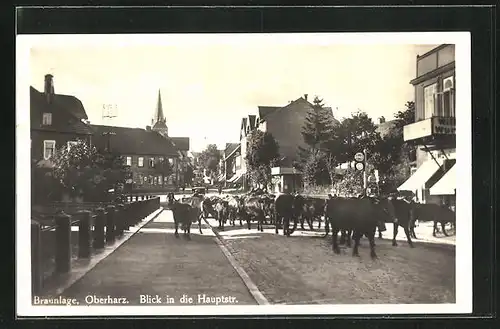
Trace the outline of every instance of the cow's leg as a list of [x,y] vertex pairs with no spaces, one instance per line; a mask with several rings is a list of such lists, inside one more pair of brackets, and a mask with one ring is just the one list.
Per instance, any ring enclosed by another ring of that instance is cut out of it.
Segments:
[[352,230],[347,230],[346,239],[346,245],[347,247],[351,247],[351,242]]
[[330,229],[329,220],[325,215],[325,236],[324,234],[323,238],[328,236]]
[[288,235],[289,227],[289,220],[288,216],[283,216],[282,219],[282,223],[283,235],[286,236]]
[[302,215],[301,214],[299,218],[301,228],[302,230],[306,229],[304,227],[304,216]]
[[438,230],[437,223],[437,222],[435,219],[433,226],[433,236],[436,237],[436,234]]
[[[202,221],[202,216],[199,216],[198,219],[198,225],[200,234],[203,234],[202,230],[202,226],[201,219]],[[189,228],[191,224],[189,224],[188,228]]]
[[354,245],[352,255],[354,257],[359,257],[359,251],[358,251],[360,239],[361,238],[361,234],[356,228],[353,233]]
[[379,227],[377,227],[378,234],[378,238],[381,239],[383,239],[383,236],[381,231]]
[[412,249],[414,247],[413,243],[411,239],[411,235],[410,230],[408,227],[408,225],[404,225],[404,226],[402,225],[403,228],[406,236],[407,238],[408,243]]
[[265,220],[265,213],[261,213],[259,217],[260,217],[260,231],[263,232],[263,224]]
[[279,234],[278,227],[278,219],[277,221],[278,216],[275,216],[275,224],[274,222],[275,226],[275,234]]
[[188,224],[187,222],[187,240],[191,240],[190,233],[190,228],[192,224],[190,220]]
[[314,216],[309,216],[308,219],[308,224],[311,231],[313,230],[313,224]]
[[370,246],[370,255],[372,259],[376,259],[377,257],[375,250],[375,240],[374,236],[375,234],[375,230],[371,230],[373,231],[367,232],[368,233],[367,235],[369,240]]
[[222,214],[218,216],[222,217],[221,218],[221,227],[222,231],[224,231],[225,223],[226,222],[225,215]]
[[322,216],[318,216],[318,229],[320,229],[321,228]]
[[[293,234],[297,228],[298,223],[298,219],[297,218],[293,218],[294,224],[293,222],[293,227],[291,231],[289,231],[289,235]],[[290,222],[290,219],[289,220]]]
[[338,244],[337,237],[339,230],[337,227],[333,227],[333,224],[332,227],[332,248],[335,254],[340,254],[340,249]]
[[399,224],[398,223],[394,223],[393,226],[393,237],[392,244],[393,246],[397,246],[396,236],[397,238]]
[[446,233],[446,229],[445,225],[446,227],[446,222],[442,221],[441,224],[442,229],[443,233],[445,236],[449,236],[447,232]]
[[176,238],[179,238],[178,229],[179,224],[178,222],[174,220],[174,224],[175,230],[174,234]]

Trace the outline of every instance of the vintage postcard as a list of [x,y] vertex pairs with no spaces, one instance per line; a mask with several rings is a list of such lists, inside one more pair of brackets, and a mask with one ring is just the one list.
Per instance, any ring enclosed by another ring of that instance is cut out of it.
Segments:
[[472,312],[471,111],[470,33],[447,33],[373,33],[81,35],[21,35],[17,37],[16,90],[16,188],[18,201],[16,212],[17,316],[162,315],[175,316],[198,315],[431,314]]

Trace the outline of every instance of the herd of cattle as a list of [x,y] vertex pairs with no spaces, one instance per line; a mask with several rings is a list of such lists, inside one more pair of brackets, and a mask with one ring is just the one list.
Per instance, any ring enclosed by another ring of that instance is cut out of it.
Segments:
[[[377,257],[375,251],[375,234],[378,229],[380,239],[385,228],[385,223],[393,223],[394,227],[392,245],[397,246],[396,237],[398,233],[398,227],[403,227],[409,246],[413,247],[412,238],[417,239],[414,230],[416,222],[434,221],[433,236],[437,231],[440,222],[443,233],[448,235],[444,226],[448,223],[455,227],[455,212],[446,207],[434,204],[421,204],[395,198],[381,198],[364,196],[357,198],[347,198],[328,195],[328,199],[304,196],[297,194],[281,194],[277,196],[259,191],[239,196],[230,195],[220,196],[206,196],[196,193],[189,197],[176,200],[172,192],[167,195],[168,208],[172,210],[175,226],[175,236],[179,238],[178,229],[179,225],[187,238],[190,239],[190,230],[192,223],[198,222],[200,234],[203,234],[201,224],[202,219],[212,217],[218,220],[218,229],[223,231],[226,224],[234,226],[238,220],[241,227],[245,221],[250,231],[252,222],[257,222],[257,231],[263,231],[263,225],[274,225],[276,234],[280,228],[285,236],[289,236],[294,233],[299,223],[303,230],[305,222],[312,231],[314,219],[318,222],[318,230],[324,218],[325,238],[332,231],[333,251],[340,254],[339,243],[345,243],[349,248],[354,239],[353,256],[358,256],[358,249],[360,238],[365,235],[369,240],[372,258]],[[337,238],[340,231],[341,237],[338,243]]]

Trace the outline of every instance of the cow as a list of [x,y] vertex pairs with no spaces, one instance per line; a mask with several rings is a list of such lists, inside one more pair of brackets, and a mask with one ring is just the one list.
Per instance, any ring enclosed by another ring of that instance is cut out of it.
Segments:
[[204,204],[205,199],[203,195],[198,193],[196,193],[189,199],[188,203],[195,211],[197,218],[199,230],[200,234],[203,234],[201,226],[201,222],[202,218],[207,218],[205,217],[204,216],[204,209],[207,207]]
[[171,209],[173,216],[175,228],[174,234],[176,238],[179,238],[178,230],[179,224],[184,232],[184,237],[189,240],[191,239],[190,234],[190,230],[192,223],[198,219],[198,211],[189,204],[180,202],[174,198],[174,194],[170,192],[167,196],[169,209]]
[[314,219],[318,219],[318,230],[321,226],[321,219],[324,214],[325,200],[320,198],[310,197],[305,197],[302,205],[301,214],[301,220],[300,222],[303,229],[304,218],[312,231],[313,225]]
[[433,236],[435,237],[438,230],[438,223],[440,224],[444,235],[448,237],[448,233],[446,232],[445,225],[449,222],[454,228],[456,221],[456,217],[455,212],[449,208],[443,205],[433,204],[423,204],[415,203],[413,209],[414,207],[414,218],[420,222],[434,221],[433,230]]
[[[280,223],[282,223],[283,231],[283,236],[290,236],[295,230],[297,226],[296,214],[294,206],[295,202],[295,197],[290,194],[280,194],[276,199],[274,204],[275,212],[275,233],[278,234],[278,227]],[[290,220],[294,219],[294,225],[292,230],[289,229]]]
[[215,203],[215,209],[217,217],[217,219],[219,223],[219,228],[224,231],[224,226],[228,218],[228,200],[220,199]]
[[236,196],[232,196],[228,198],[228,218],[230,222],[230,223],[233,227],[235,226],[235,222],[237,217],[239,218],[240,226],[243,226],[242,221],[242,214],[243,202]]
[[353,234],[352,238],[355,242],[352,254],[354,256],[359,256],[358,250],[360,238],[364,235],[369,239],[372,259],[378,258],[375,251],[375,240],[374,242],[375,231],[380,222],[385,222],[389,216],[386,210],[378,204],[378,200],[369,198],[358,199],[352,198],[330,198],[327,202],[325,215],[332,230],[332,248],[334,252],[339,255],[340,251],[337,240],[337,235],[340,230],[352,230]]
[[[386,219],[385,223],[393,223],[393,234],[392,245],[397,246],[396,238],[398,233],[399,226],[403,227],[409,245],[412,249],[414,247],[413,243],[411,239],[411,232],[414,222],[413,218],[414,206],[410,203],[404,200],[387,198],[380,198],[379,201],[381,206],[386,210],[389,215]],[[379,227],[379,239],[381,236],[381,231]]]
[[[265,194],[261,196],[261,197],[263,201],[264,213],[266,217],[269,217],[270,223],[270,224],[274,225],[274,204],[275,196],[270,194]],[[267,225],[267,221],[265,218],[264,221]]]
[[251,221],[256,219],[257,223],[257,230],[263,232],[263,222],[265,218],[264,207],[264,202],[261,197],[253,196],[247,196],[243,201],[243,205],[242,214],[245,218],[247,222],[248,229],[251,230]]

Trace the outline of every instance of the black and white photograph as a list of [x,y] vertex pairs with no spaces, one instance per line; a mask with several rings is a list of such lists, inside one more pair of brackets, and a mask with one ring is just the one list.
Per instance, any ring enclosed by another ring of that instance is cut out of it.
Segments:
[[136,315],[355,314],[468,313],[472,311],[471,108],[470,35],[464,32],[410,33],[144,34],[45,34],[17,36],[16,75],[16,186],[18,197],[32,202],[17,203],[16,240],[18,314],[37,316]]

